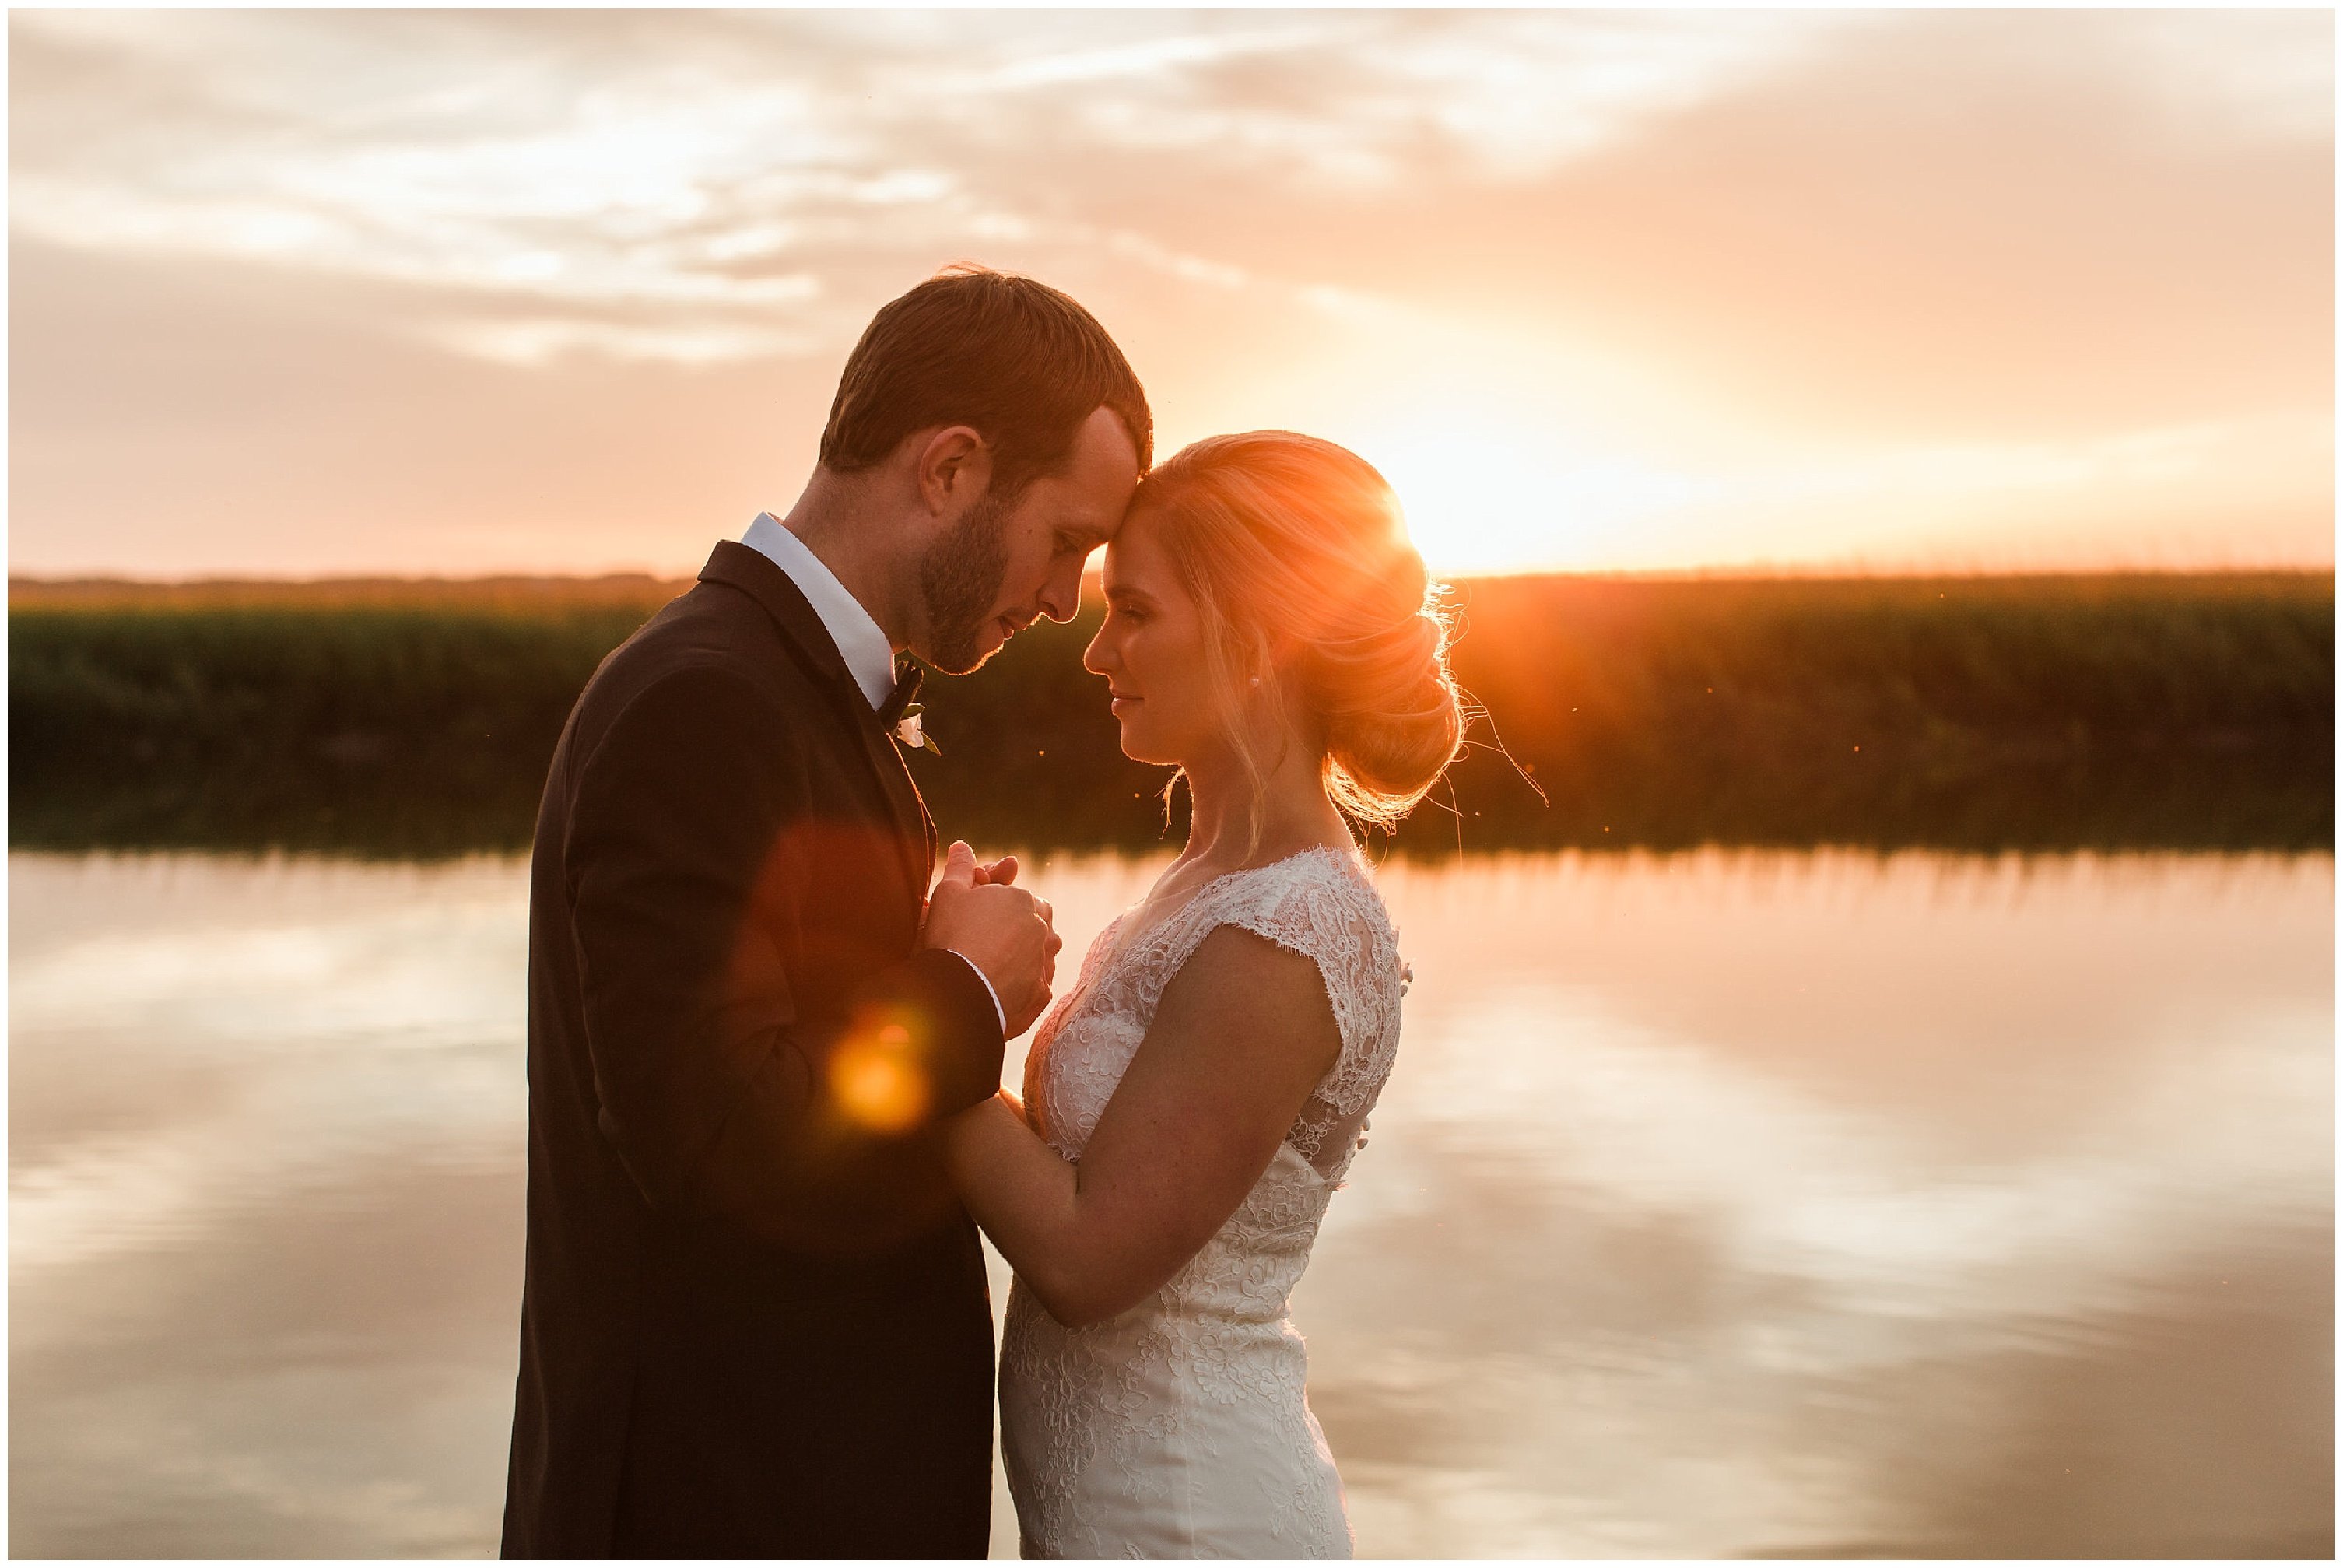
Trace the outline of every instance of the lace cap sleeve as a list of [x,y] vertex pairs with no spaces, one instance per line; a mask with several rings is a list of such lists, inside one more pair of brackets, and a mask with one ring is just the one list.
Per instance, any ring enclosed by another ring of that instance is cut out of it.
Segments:
[[1313,1092],[1313,1106],[1293,1141],[1305,1155],[1316,1158],[1323,1133],[1338,1123],[1353,1123],[1371,1111],[1395,1056],[1404,972],[1381,900],[1362,875],[1328,854],[1306,856],[1263,869],[1212,912],[1212,923],[1242,927],[1314,962],[1320,971],[1342,1044],[1335,1064]]

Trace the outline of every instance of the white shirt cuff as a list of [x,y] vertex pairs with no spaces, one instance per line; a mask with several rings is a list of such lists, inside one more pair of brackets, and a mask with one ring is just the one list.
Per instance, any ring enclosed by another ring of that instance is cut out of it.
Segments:
[[995,1008],[997,1020],[1005,1040],[1007,1034],[1005,1011],[994,987],[980,966],[955,950],[944,949],[962,958],[983,985]]

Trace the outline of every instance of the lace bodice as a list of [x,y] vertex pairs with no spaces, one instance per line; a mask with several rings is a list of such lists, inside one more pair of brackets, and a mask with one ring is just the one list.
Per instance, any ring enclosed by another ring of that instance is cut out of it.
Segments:
[[1262,1176],[1222,1229],[1151,1298],[1113,1320],[1075,1330],[1056,1323],[1021,1285],[1012,1291],[1001,1363],[1004,1450],[1029,1556],[1348,1555],[1338,1478],[1303,1396],[1304,1355],[1286,1313],[1331,1194],[1343,1179],[1393,1061],[1407,973],[1382,902],[1355,852],[1317,849],[1210,881],[1171,912],[1140,926],[1126,913],[1093,942],[1075,986],[1044,1019],[1026,1063],[1027,1112],[1058,1153],[1077,1163],[1151,1023],[1164,989],[1212,930],[1227,924],[1252,931],[1316,963],[1341,1039],[1340,1051]]
[[1320,848],[1209,881],[1176,910],[1126,939],[1125,926],[1136,910],[1118,918],[1092,942],[1074,989],[1053,1008],[1039,1029],[1026,1064],[1024,1095],[1040,1131],[1063,1157],[1077,1161],[1151,1020],[1162,991],[1211,931],[1223,925],[1242,927],[1317,963],[1342,1041],[1336,1062],[1314,1091],[1286,1141],[1322,1174],[1338,1181],[1356,1145],[1344,1133],[1363,1125],[1390,1071],[1398,1041],[1400,1003],[1409,978],[1383,905],[1354,853]]

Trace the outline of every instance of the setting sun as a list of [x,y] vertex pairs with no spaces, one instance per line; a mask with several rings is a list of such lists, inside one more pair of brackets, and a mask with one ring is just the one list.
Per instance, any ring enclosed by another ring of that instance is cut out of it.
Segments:
[[1465,576],[1542,568],[1578,569],[1612,565],[1631,550],[1635,524],[1658,512],[1699,498],[1706,487],[1697,480],[1574,451],[1554,433],[1537,433],[1495,417],[1466,421],[1452,411],[1395,427],[1390,436],[1361,441],[1360,450],[1378,466],[1402,499],[1411,537],[1435,575]]

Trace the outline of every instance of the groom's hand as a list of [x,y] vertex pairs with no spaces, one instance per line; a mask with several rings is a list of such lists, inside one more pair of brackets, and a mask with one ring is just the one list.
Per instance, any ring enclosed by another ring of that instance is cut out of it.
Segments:
[[1010,883],[1017,869],[1013,856],[980,869],[969,844],[956,840],[950,847],[943,874],[930,900],[924,938],[926,946],[949,949],[972,962],[990,983],[1004,1012],[1004,1038],[1015,1038],[1031,1026],[1050,1002],[1056,957],[1062,944],[1052,927],[1050,905]]

